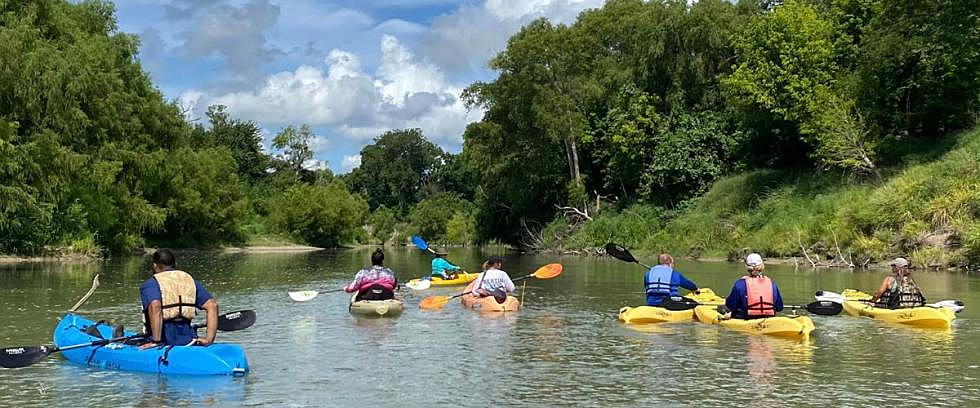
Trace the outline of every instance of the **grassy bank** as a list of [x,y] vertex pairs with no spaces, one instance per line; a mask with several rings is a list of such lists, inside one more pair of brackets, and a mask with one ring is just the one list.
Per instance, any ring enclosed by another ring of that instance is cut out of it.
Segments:
[[607,212],[577,227],[569,227],[564,220],[557,220],[544,229],[542,234],[547,246],[554,249],[577,249],[601,246],[610,240],[648,251],[668,251],[680,255],[737,257],[749,251],[758,251],[769,257],[806,257],[818,264],[853,264],[861,266],[898,256],[907,256],[918,267],[974,267],[980,264],[980,129],[960,135],[952,147],[934,147],[905,155],[902,165],[888,170],[880,182],[861,182],[838,174],[771,170],[760,170],[734,175],[717,181],[705,195],[674,211],[666,211],[638,204],[619,212]]

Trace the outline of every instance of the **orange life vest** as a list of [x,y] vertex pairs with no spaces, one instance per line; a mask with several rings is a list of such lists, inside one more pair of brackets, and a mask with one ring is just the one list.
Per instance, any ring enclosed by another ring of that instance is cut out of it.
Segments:
[[745,276],[741,278],[745,283],[746,287],[748,311],[747,309],[747,316],[775,316],[775,308],[773,296],[773,286],[771,280],[765,276],[753,277]]

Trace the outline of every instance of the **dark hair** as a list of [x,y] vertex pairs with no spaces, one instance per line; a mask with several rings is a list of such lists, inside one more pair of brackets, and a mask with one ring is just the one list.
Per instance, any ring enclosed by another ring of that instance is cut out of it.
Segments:
[[168,249],[159,249],[153,253],[152,258],[153,263],[165,267],[171,267],[175,266],[175,259],[173,253]]
[[503,260],[503,258],[499,256],[493,255],[495,256],[491,256],[483,263],[482,267],[484,271],[490,269],[490,267],[494,265],[499,263],[502,264]]
[[381,266],[383,266],[384,259],[384,255],[383,250],[379,248],[372,254],[371,259],[372,265]]

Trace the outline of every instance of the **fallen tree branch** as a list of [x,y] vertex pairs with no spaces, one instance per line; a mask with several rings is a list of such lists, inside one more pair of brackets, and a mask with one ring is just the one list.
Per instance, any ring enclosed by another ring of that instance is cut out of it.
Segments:
[[807,252],[801,241],[801,235],[798,229],[798,244],[808,262],[810,262],[811,266],[815,268],[817,267],[817,263],[812,260],[807,253]]

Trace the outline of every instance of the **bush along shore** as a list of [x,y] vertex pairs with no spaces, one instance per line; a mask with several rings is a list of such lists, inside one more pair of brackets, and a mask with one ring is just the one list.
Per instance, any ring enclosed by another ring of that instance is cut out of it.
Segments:
[[650,251],[665,251],[693,257],[738,259],[749,251],[759,251],[771,257],[785,258],[802,266],[866,267],[899,256],[908,256],[914,266],[920,268],[976,268],[980,263],[980,129],[960,134],[952,144],[910,154],[905,159],[909,165],[886,170],[881,182],[861,182],[834,172],[817,173],[796,171],[755,170],[723,178],[713,184],[706,194],[685,204],[680,210],[666,210],[639,204],[619,211],[612,209],[602,212],[591,220],[575,224],[566,217],[555,220],[541,234],[542,249],[597,254],[604,243],[611,241]]

